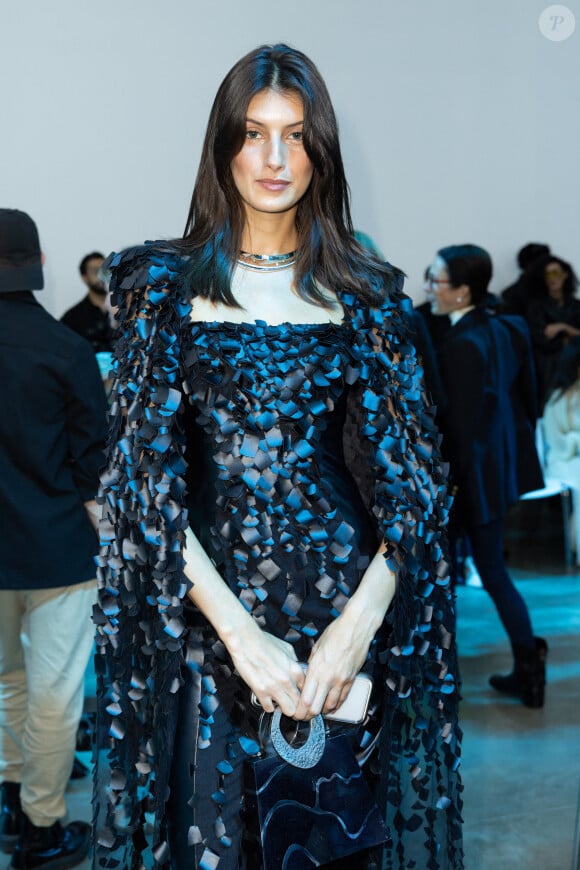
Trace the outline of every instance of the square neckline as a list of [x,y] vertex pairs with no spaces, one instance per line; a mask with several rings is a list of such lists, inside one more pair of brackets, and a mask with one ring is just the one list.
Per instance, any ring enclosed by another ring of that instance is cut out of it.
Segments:
[[338,329],[350,326],[350,324],[345,317],[339,321],[307,322],[284,321],[277,323],[273,323],[259,319],[253,321],[205,320],[189,320],[192,327],[203,327],[216,330],[222,327],[229,329],[240,328],[246,330],[254,330],[258,329],[269,330],[284,330],[289,331],[299,329],[304,329],[313,330],[333,328]]

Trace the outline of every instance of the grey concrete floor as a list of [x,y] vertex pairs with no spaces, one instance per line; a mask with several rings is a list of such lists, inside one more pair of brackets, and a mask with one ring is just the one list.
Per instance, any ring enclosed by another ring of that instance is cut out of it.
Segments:
[[[484,590],[462,587],[458,589],[458,640],[463,681],[462,724],[464,730],[463,763],[466,870],[572,870],[574,838],[580,782],[580,569],[565,570],[558,506],[547,503],[520,503],[509,517],[505,538],[510,570],[531,611],[535,632],[549,640],[547,703],[543,710],[527,710],[517,701],[497,695],[486,683],[490,673],[509,670],[511,663],[509,646],[492,604]],[[70,818],[91,819],[90,782],[83,780],[69,785],[68,798]],[[90,870],[89,860],[80,865],[80,870]],[[88,753],[80,755],[88,762]]]
[[496,614],[485,592],[464,588],[459,591],[460,614],[458,636],[460,646],[463,681],[462,725],[464,730],[463,762],[466,870],[491,870],[509,868],[532,870],[570,870],[580,781],[580,576],[530,576],[514,569],[514,577],[532,612],[536,632],[547,638],[550,646],[546,706],[541,710],[528,710],[515,700],[499,697],[487,684],[488,674],[510,669],[509,651],[501,633]]
[[522,503],[512,511],[506,530],[505,542],[511,574],[529,607],[536,635],[545,637],[549,644],[547,698],[543,710],[528,710],[517,701],[499,695],[487,685],[488,675],[509,670],[511,662],[510,651],[494,607],[484,591],[465,587],[458,589],[458,640],[463,680],[462,725],[464,730],[463,765],[466,869],[471,870],[503,870],[509,868],[532,870],[572,870],[580,784],[580,569],[565,569],[558,503]]

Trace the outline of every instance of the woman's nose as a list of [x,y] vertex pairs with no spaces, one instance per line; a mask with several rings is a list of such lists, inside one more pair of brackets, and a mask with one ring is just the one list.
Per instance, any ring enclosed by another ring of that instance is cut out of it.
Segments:
[[279,170],[285,165],[286,157],[284,144],[280,138],[273,136],[269,143],[267,155],[267,165],[272,169]]

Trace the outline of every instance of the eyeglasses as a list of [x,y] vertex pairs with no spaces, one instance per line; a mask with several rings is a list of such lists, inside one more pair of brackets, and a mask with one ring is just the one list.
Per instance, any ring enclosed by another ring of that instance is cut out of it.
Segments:
[[430,275],[425,276],[425,283],[432,287],[433,287],[439,284],[451,284],[450,280],[446,279],[437,279]]
[[545,277],[560,277],[565,274],[566,274],[564,269],[558,266],[544,269],[544,273]]

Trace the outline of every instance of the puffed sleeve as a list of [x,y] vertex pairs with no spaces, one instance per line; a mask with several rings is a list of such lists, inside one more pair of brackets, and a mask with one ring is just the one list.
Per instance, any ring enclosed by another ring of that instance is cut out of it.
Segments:
[[455,635],[455,615],[446,550],[446,524],[451,501],[447,493],[446,470],[441,461],[437,431],[422,388],[422,374],[406,325],[409,301],[401,294],[402,277],[380,306],[369,308],[353,303],[355,329],[353,389],[349,398],[349,410],[357,424],[348,433],[356,447],[349,450],[368,493],[367,502],[385,546],[385,560],[397,579],[396,595],[387,615],[381,657],[384,664],[384,759],[389,759],[388,792],[384,810],[394,838],[387,866],[462,867],[461,826],[461,786],[458,773],[461,735],[457,715],[459,694]]
[[[108,458],[98,499],[104,507],[100,528],[101,548],[98,558],[99,597],[96,608],[99,735],[96,764],[95,845],[98,866],[107,866],[113,856],[124,866],[134,866],[135,846],[131,833],[145,812],[156,814],[166,800],[168,771],[161,761],[169,755],[175,721],[175,699],[180,680],[184,623],[181,604],[188,587],[183,572],[182,543],[187,520],[184,504],[184,437],[181,425],[183,399],[180,366],[180,325],[190,309],[179,287],[179,258],[169,250],[150,245],[112,255],[105,264],[112,274],[111,287],[113,305],[117,306],[120,338],[115,351]],[[157,861],[162,861],[166,845],[158,841],[153,845]]]

